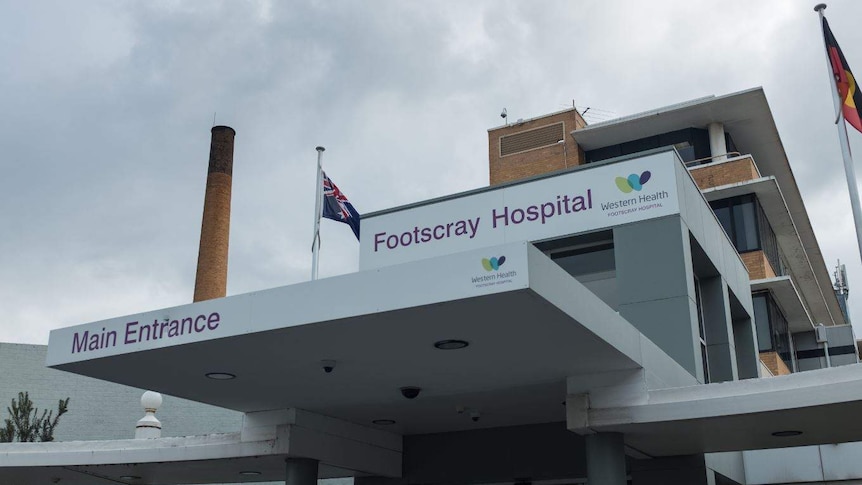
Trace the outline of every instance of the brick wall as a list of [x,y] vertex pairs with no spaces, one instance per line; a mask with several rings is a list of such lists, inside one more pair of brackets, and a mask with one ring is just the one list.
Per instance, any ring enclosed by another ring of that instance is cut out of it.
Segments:
[[[491,185],[517,180],[584,164],[584,153],[569,134],[573,130],[587,126],[578,112],[574,109],[490,130],[488,134],[489,146],[489,172]],[[564,132],[565,148],[561,143],[504,156],[500,156],[500,137],[518,133],[560,122],[564,123]]]
[[760,360],[770,371],[775,376],[792,374],[786,364],[776,352],[764,352],[759,354]]
[[712,164],[694,167],[690,168],[690,173],[701,190],[756,179],[760,177],[753,160],[749,155],[743,158],[731,161]]
[[749,252],[741,253],[740,256],[748,271],[750,279],[753,280],[772,278],[777,277],[770,263],[766,257],[764,251],[751,251]]

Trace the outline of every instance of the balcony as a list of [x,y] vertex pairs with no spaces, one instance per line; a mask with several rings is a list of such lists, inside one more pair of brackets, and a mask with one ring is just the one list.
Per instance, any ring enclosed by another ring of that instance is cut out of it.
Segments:
[[[702,188],[704,197],[709,201],[720,200],[747,194],[755,194],[774,232],[785,267],[783,272],[780,268],[771,268],[774,273],[790,273],[814,322],[830,324],[835,322],[836,314],[830,306],[834,298],[828,299],[832,295],[823,292],[809,252],[816,248],[816,244],[812,248],[806,247],[802,239],[802,232],[798,226],[797,215],[802,218],[803,227],[808,226],[804,211],[797,214],[791,211],[775,176],[770,175],[752,179],[741,180],[709,188]],[[714,166],[718,167],[738,160],[734,160],[692,168],[690,172],[696,181],[695,173]],[[764,266],[764,271],[752,274],[751,280],[770,279],[769,275]],[[751,155],[739,158],[752,159]],[[751,267],[745,262],[751,273]],[[823,258],[818,258],[821,263]]]
[[[688,169],[701,191],[717,187],[724,186],[761,178],[761,175],[750,154],[742,155],[737,153],[727,160],[710,162],[711,158],[691,161],[687,163]],[[703,165],[699,163],[709,162]]]
[[757,250],[739,254],[748,271],[751,280],[757,280],[773,278],[777,276],[772,265],[762,250]]

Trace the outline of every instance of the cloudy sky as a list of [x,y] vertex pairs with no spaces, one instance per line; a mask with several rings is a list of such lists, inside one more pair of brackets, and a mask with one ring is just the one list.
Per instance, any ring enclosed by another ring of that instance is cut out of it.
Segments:
[[[309,279],[316,145],[326,145],[324,168],[363,213],[487,185],[487,128],[500,124],[499,112],[506,106],[512,119],[531,117],[572,106],[592,108],[587,120],[595,122],[712,94],[724,94],[763,85],[828,265],[839,258],[849,266],[853,315],[862,325],[862,275],[836,133],[819,24],[811,1],[510,1],[430,2],[408,1],[327,2],[219,1],[0,1],[0,301],[0,342],[46,343],[50,329],[190,302],[192,295],[212,118],[237,129],[228,294],[236,294],[304,281]],[[357,270],[358,246],[348,226],[324,220],[320,273],[325,277]],[[832,0],[826,13],[851,65],[862,72],[862,4],[856,0]],[[850,133],[856,152],[862,153],[862,134]]]

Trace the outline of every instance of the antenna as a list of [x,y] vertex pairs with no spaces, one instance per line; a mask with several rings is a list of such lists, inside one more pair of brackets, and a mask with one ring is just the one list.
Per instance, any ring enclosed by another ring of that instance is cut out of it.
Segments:
[[214,111],[212,126],[213,127],[215,127],[216,123],[216,112]]
[[833,274],[835,279],[834,288],[838,293],[848,298],[849,296],[849,282],[847,281],[847,277],[845,265],[840,263],[840,260],[838,260]]

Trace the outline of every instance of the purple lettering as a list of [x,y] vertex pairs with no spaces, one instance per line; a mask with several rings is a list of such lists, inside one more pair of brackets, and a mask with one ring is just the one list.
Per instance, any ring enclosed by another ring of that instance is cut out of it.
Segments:
[[72,350],[72,354],[86,351],[86,343],[88,339],[89,335],[89,331],[84,331],[79,340],[79,333],[75,332],[73,336]]
[[134,327],[138,326],[138,320],[133,322],[128,322],[125,327],[124,344],[131,344],[137,342],[136,335],[137,335],[137,331]]
[[566,214],[572,213],[571,212],[569,208],[569,199],[568,195],[564,195],[562,200],[564,209]]
[[519,224],[524,221],[525,215],[524,210],[520,209],[514,209],[511,214],[511,220],[513,224]]
[[[412,234],[409,232],[405,232],[401,234],[400,239],[400,244],[405,247],[410,245],[412,241]],[[405,240],[405,235],[406,237],[406,243]]]
[[546,220],[554,216],[555,214],[554,205],[551,203],[545,203],[541,205],[542,211],[542,224],[545,224]]
[[431,228],[422,228],[421,235],[422,235],[421,239],[421,242],[428,242],[432,239]]
[[116,346],[117,339],[117,335],[116,331],[111,331],[104,333],[105,329],[103,327],[103,336],[102,343],[101,347],[104,348],[110,346]]
[[374,239],[374,251],[377,252],[379,244],[383,243],[383,239],[380,239],[381,236],[385,236],[385,232],[381,233],[379,233],[375,234]]
[[502,214],[498,215],[495,208],[492,212],[492,228],[496,228],[498,223],[498,219],[503,219],[504,225],[508,226],[509,222],[508,207],[504,207]]
[[100,349],[100,345],[99,336],[95,334],[94,334],[90,336],[90,342],[88,348],[88,350],[96,350]]
[[[187,323],[189,329],[189,333],[192,333],[193,325],[193,319],[190,317],[186,317],[181,320],[181,329],[185,329]],[[185,333],[182,330],[181,333]]]
[[199,322],[201,321],[205,321],[207,316],[203,315],[198,315],[194,320],[194,328],[195,332],[200,332],[202,331],[206,328],[202,322],[199,328]]
[[218,312],[213,312],[209,317],[207,321],[207,327],[211,330],[215,330],[219,325],[220,320],[220,316]]
[[[387,248],[392,249],[396,248],[398,245],[398,236],[396,235],[391,235],[387,237],[386,242]],[[394,242],[389,242],[393,240],[394,238]]]

